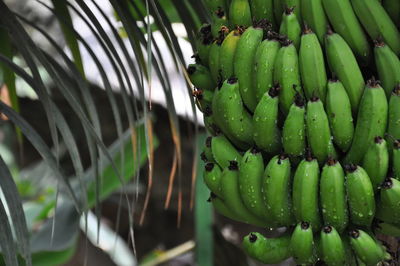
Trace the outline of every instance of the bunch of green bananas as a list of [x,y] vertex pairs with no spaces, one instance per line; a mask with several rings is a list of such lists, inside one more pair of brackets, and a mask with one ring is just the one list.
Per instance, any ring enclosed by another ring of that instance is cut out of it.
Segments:
[[219,213],[234,220],[265,228],[287,227],[286,233],[278,238],[266,238],[258,233],[251,233],[243,239],[243,248],[252,257],[266,263],[277,263],[292,256],[298,264],[311,265],[321,260],[328,265],[373,265],[392,258],[385,247],[375,236],[379,233],[400,238],[400,0],[204,0],[213,21],[200,29],[198,37],[196,63],[188,66],[188,75],[193,85],[197,105],[204,115],[204,123],[211,136],[207,139],[202,156],[205,161],[204,180],[211,192],[210,201]]

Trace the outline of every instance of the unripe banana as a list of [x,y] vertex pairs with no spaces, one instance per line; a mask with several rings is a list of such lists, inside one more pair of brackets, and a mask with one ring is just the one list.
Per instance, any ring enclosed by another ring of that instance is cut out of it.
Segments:
[[286,36],[291,41],[292,41],[297,50],[298,50],[300,45],[301,31],[301,27],[299,22],[294,11],[295,7],[287,7],[284,12],[282,18],[282,22],[279,29],[279,33]]
[[187,70],[190,79],[194,86],[201,89],[202,90],[214,90],[216,86],[216,83],[212,80],[210,70],[204,66],[197,64],[190,64]]
[[263,37],[263,29],[259,27],[249,27],[242,35],[237,45],[236,52],[234,58],[234,75],[238,77],[239,83],[240,93],[244,103],[249,109],[250,111],[254,111],[257,104],[255,94],[255,90],[253,86],[253,72],[254,68],[255,56],[257,49],[261,42]]
[[209,106],[204,109],[203,117],[204,121],[204,124],[208,132],[212,135],[216,135],[220,131],[217,125],[215,124],[212,110],[210,106]]
[[392,165],[394,177],[399,180],[400,180],[400,140],[396,140],[393,145],[392,160]]
[[400,207],[399,209],[400,201],[400,181],[396,179],[392,178],[387,178],[381,187],[379,207],[377,210],[376,216],[381,220],[388,223],[392,223],[396,225],[400,225]]
[[272,154],[277,153],[281,148],[281,134],[277,124],[278,119],[279,93],[280,87],[273,87],[268,92],[264,94],[257,106],[254,112],[253,119],[254,133],[253,135],[255,144],[262,150]]
[[210,162],[205,165],[205,170],[203,173],[203,178],[204,182],[210,190],[213,193],[219,197],[222,197],[220,183],[222,172],[221,168],[216,164]]
[[219,38],[216,40],[214,40],[210,47],[208,63],[209,63],[209,68],[212,78],[212,82],[215,84],[219,84],[222,80],[221,81],[220,70],[220,51],[221,45],[223,41],[223,39]]
[[223,169],[229,166],[230,165],[230,161],[235,161],[239,162],[242,158],[240,154],[224,135],[218,135],[216,136],[211,138],[211,149],[212,155],[214,159],[218,164]]
[[313,236],[313,232],[312,228],[310,224],[306,222],[299,222],[293,232],[291,238],[290,246],[292,255],[297,264],[306,265],[313,265],[317,259],[315,249]]
[[302,21],[301,6],[301,0],[284,0],[282,1],[283,7],[284,9],[293,7],[295,13],[297,18],[300,25],[302,25]]
[[280,47],[280,44],[275,35],[272,34],[268,35],[266,40],[262,41],[260,45],[258,46],[255,57],[253,78],[255,91],[255,95],[257,103],[261,100],[262,96],[272,88],[274,84],[273,78],[273,74],[275,59]]
[[387,132],[389,137],[388,140],[388,144],[390,151],[393,146],[393,139],[400,139],[400,83],[398,84],[397,84],[392,93],[389,101],[388,112],[389,113],[388,118],[388,127]]
[[215,210],[220,214],[226,217],[235,221],[243,222],[245,222],[241,220],[241,217],[237,216],[232,210],[227,207],[223,199],[220,198],[213,193],[211,191],[210,197],[207,202],[211,202]]
[[220,68],[222,80],[225,80],[233,76],[234,71],[233,67],[234,63],[234,57],[236,50],[237,45],[239,40],[242,33],[242,29],[238,28],[230,32],[224,40],[221,46],[220,53]]
[[252,23],[251,9],[248,0],[232,0],[229,9],[229,17],[230,21],[233,26],[242,26],[247,27],[251,25]]
[[229,23],[226,16],[225,9],[224,9],[220,7],[213,12],[212,11],[211,18],[211,31],[212,35],[214,38],[218,38],[220,35],[222,30],[223,31],[229,31],[228,26],[229,28]]
[[332,158],[331,141],[331,136],[327,114],[325,112],[323,104],[319,98],[314,97],[309,100],[307,104],[306,115],[306,121],[307,139],[311,149],[312,153],[317,159],[320,164],[324,163],[330,155]]
[[273,0],[251,0],[250,3],[252,14],[253,21],[259,21],[263,19],[267,19],[272,25],[275,25],[273,10]]
[[294,102],[291,107],[287,116],[284,123],[282,133],[282,140],[284,151],[293,158],[298,158],[304,155],[306,144],[306,138],[305,115],[305,105],[303,97],[299,94],[297,94]]
[[331,226],[325,226],[321,232],[321,238],[320,242],[322,254],[322,258],[325,263],[330,266],[340,266],[347,265],[346,258],[346,254],[344,246],[343,241],[341,237],[335,228]]
[[[350,0],[321,0],[330,23],[332,24],[333,28],[346,42],[351,48],[356,55],[363,63],[365,65],[369,63],[371,59],[371,50],[366,36],[355,14],[351,5]],[[338,78],[344,82],[341,77]],[[338,74],[335,70],[334,73]]]
[[273,0],[273,4],[274,16],[276,23],[276,25],[280,25],[282,21],[282,15],[284,11],[284,6],[283,1],[285,0]]
[[209,24],[204,24],[200,29],[197,40],[196,39],[197,54],[200,60],[201,64],[208,67],[209,53],[210,49],[213,39],[211,33],[211,25]]
[[295,47],[291,41],[285,40],[282,44],[282,46],[278,52],[277,56],[275,60],[274,71],[274,84],[280,84],[282,90],[279,95],[280,107],[284,114],[287,115],[296,95],[296,90],[301,92],[301,85],[299,68],[298,55]]
[[213,163],[215,162],[212,152],[211,148],[212,138],[211,136],[210,136],[206,138],[204,149],[204,154],[208,162],[212,162]]
[[399,29],[400,25],[400,1],[396,0],[383,0],[382,3],[382,5],[395,24]]
[[276,227],[291,225],[294,221],[292,211],[290,190],[291,178],[291,167],[289,159],[284,155],[277,155],[270,160],[266,167],[263,178],[264,179],[263,183],[264,195],[268,213],[272,220]]
[[376,41],[374,50],[375,60],[376,65],[378,73],[379,79],[381,82],[382,87],[385,91],[389,99],[396,85],[400,84],[400,61],[396,54],[392,50],[389,46],[382,42]]
[[297,222],[306,222],[311,224],[313,231],[319,231],[321,226],[321,222],[319,208],[319,179],[320,175],[319,166],[317,160],[311,157],[312,156],[308,156],[303,160],[301,161],[296,170],[293,181],[292,193],[293,211]]
[[235,161],[231,161],[229,166],[223,170],[220,181],[221,193],[223,199],[228,209],[229,209],[238,217],[240,217],[240,220],[245,222],[251,224],[259,226],[266,226],[266,223],[251,213],[245,206],[242,201],[239,189],[239,178],[238,163]]
[[396,237],[400,237],[400,227],[396,225],[391,224],[380,221],[378,221],[375,226],[374,229],[375,232],[380,234],[384,234],[390,236]]
[[253,145],[253,129],[252,118],[243,105],[240,95],[239,88],[239,84],[236,78],[231,78],[225,81],[220,89],[215,91],[212,105],[215,121],[224,134],[226,134],[231,141],[237,146],[242,149],[247,149]]
[[389,166],[389,156],[387,144],[383,138],[378,136],[374,138],[374,141],[367,150],[364,156],[362,163],[363,167],[367,173],[370,179],[375,192],[385,179],[387,175]]
[[350,242],[351,246],[356,254],[362,261],[368,265],[375,265],[384,259],[385,255],[380,245],[376,242],[377,241],[365,232],[361,230],[352,230],[350,233]]
[[324,39],[327,29],[327,18],[324,11],[322,4],[322,0],[301,0],[301,11],[304,25],[308,25],[316,34],[321,45],[325,44],[324,43]]
[[381,86],[374,80],[368,80],[364,93],[360,103],[356,126],[352,144],[350,149],[345,158],[345,163],[351,163],[358,164],[363,157],[369,146],[373,141],[376,136],[383,136],[386,130],[388,113],[388,105],[385,93]]
[[246,254],[255,259],[263,263],[268,264],[272,264],[279,263],[291,256],[290,247],[290,234],[285,234],[279,237],[273,238],[267,238],[257,232],[253,232],[248,235],[243,239],[242,246]]
[[[335,73],[338,78],[343,84],[350,100],[353,113],[356,115],[358,111],[358,107],[365,87],[365,82],[355,57],[349,46],[343,38],[339,34],[328,31],[325,40],[326,53],[329,66],[332,72]],[[328,0],[334,2],[339,0]],[[348,0],[342,1],[347,2]]]
[[346,181],[347,195],[348,199],[350,219],[353,224],[360,226],[370,227],[375,214],[375,202],[373,186],[367,173],[364,169],[359,166],[353,165],[349,165],[345,167],[347,172]]
[[226,9],[226,5],[224,0],[204,0],[203,2],[205,5],[210,14],[214,12],[218,9],[221,8],[225,10]]
[[244,204],[250,212],[266,221],[268,220],[268,215],[266,205],[264,201],[262,191],[261,189],[263,180],[264,164],[262,154],[256,148],[252,148],[245,153],[240,163],[239,174],[239,190]]
[[299,52],[299,63],[303,86],[307,99],[314,97],[319,97],[324,103],[326,96],[326,89],[327,79],[325,66],[324,57],[320,44],[317,37],[311,30],[306,27],[302,36],[301,37],[301,44]]
[[373,39],[383,38],[384,42],[398,55],[400,55],[400,33],[396,27],[396,26],[381,4],[375,0],[351,0],[352,5],[355,12],[357,16],[363,25],[370,37]]
[[342,167],[339,162],[335,160],[329,159],[323,168],[321,175],[320,182],[320,199],[322,210],[323,219],[325,224],[333,226],[338,232],[342,232],[347,227],[348,221],[348,215],[346,198],[345,191],[345,181],[344,172]]

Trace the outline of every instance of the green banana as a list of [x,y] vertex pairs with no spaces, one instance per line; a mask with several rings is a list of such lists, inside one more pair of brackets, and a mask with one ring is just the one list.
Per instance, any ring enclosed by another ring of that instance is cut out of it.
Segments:
[[282,46],[279,50],[275,60],[274,71],[274,84],[280,84],[282,90],[279,96],[280,106],[283,113],[287,115],[296,95],[296,89],[301,92],[301,85],[299,68],[298,55],[295,47],[290,40],[283,40]]
[[212,111],[211,106],[207,106],[204,110],[203,114],[203,118],[205,127],[210,134],[213,135],[217,135],[219,131],[219,130],[216,124],[215,124],[213,115]]
[[220,51],[220,71],[222,79],[223,80],[225,80],[233,76],[234,71],[233,69],[234,61],[234,57],[236,50],[237,45],[239,40],[242,33],[242,29],[238,28],[230,32],[227,36],[222,43]]
[[209,53],[210,49],[213,39],[211,33],[211,26],[210,24],[206,24],[201,27],[196,40],[197,54],[200,60],[201,64],[208,67]]
[[393,144],[392,161],[392,165],[394,177],[399,180],[400,180],[400,140],[396,140]]
[[323,219],[325,224],[333,226],[338,232],[342,232],[347,227],[348,221],[348,215],[346,198],[345,191],[345,179],[344,172],[342,167],[338,161],[329,158],[322,170],[320,181],[320,203],[321,203]]
[[375,265],[381,261],[385,259],[385,254],[382,249],[380,245],[376,241],[376,240],[367,233],[363,231],[358,229],[359,230],[352,230],[349,235],[350,235],[350,242],[351,246],[355,253],[362,261],[368,265]]
[[384,136],[387,124],[388,109],[388,105],[385,93],[381,86],[375,80],[371,79],[367,83],[364,94],[360,102],[359,110],[352,145],[344,160],[347,163],[351,163],[358,164],[362,158],[375,137],[378,136]]
[[322,258],[325,263],[330,266],[340,266],[347,265],[346,257],[346,253],[344,243],[340,236],[338,232],[334,227],[330,226],[325,226],[321,232],[321,238],[320,242],[322,254]]
[[205,156],[208,162],[213,162],[213,163],[215,162],[212,152],[211,148],[212,138],[211,136],[210,136],[206,138],[204,149]]
[[374,0],[351,0],[352,5],[355,12],[357,16],[372,39],[382,38],[387,45],[396,53],[394,54],[400,55],[400,33],[396,26],[382,5],[378,1]]
[[[339,34],[328,31],[325,40],[326,53],[329,66],[332,72],[336,74],[338,79],[342,82],[345,88],[351,103],[353,114],[357,114],[360,101],[363,94],[365,83],[364,79],[355,57],[349,46],[343,38]],[[335,2],[338,0],[330,0],[329,1]],[[343,2],[345,2],[349,0],[344,0]]]
[[247,27],[251,25],[252,23],[251,9],[248,0],[232,0],[229,9],[229,17],[230,21],[233,26],[242,26]]
[[400,237],[400,227],[396,225],[391,224],[380,221],[378,221],[375,226],[374,229],[375,232],[380,234],[384,234],[390,236],[396,237]]
[[382,5],[395,24],[399,29],[400,25],[400,2],[397,0],[383,0],[382,3]]
[[[371,60],[371,49],[368,42],[367,38],[353,10],[350,0],[322,0],[323,7],[331,25],[332,25],[334,30],[339,33],[348,45],[362,62],[366,66]],[[342,78],[338,77],[343,81]]]
[[282,18],[282,22],[280,25],[279,32],[281,35],[285,35],[291,41],[292,41],[297,50],[298,50],[300,45],[301,31],[301,27],[299,22],[294,11],[295,7],[288,7],[283,14]]
[[339,147],[341,151],[346,152],[349,148],[351,144],[353,138],[354,130],[353,120],[350,101],[345,89],[340,81],[332,79],[328,81],[327,88],[326,107],[326,111],[328,116],[329,122],[330,127],[333,138],[333,142]]
[[283,0],[273,0],[273,4],[274,16],[276,23],[276,25],[280,25],[282,21],[282,15],[284,11]]
[[204,182],[210,190],[213,193],[219,197],[222,197],[220,184],[222,172],[221,168],[217,165],[213,163],[210,162],[205,165],[205,170],[203,173],[203,178]]
[[306,144],[306,138],[305,115],[305,105],[303,97],[299,94],[296,94],[294,103],[293,103],[285,120],[282,131],[282,141],[284,152],[293,158],[298,158],[304,155]]
[[255,56],[253,77],[255,92],[256,101],[259,102],[264,94],[272,88],[274,84],[273,78],[273,74],[275,59],[280,47],[280,44],[275,35],[271,34],[267,35],[267,39],[261,42],[257,49]]
[[215,210],[220,214],[230,219],[241,222],[244,222],[241,217],[237,216],[232,210],[228,208],[223,200],[211,192],[210,199],[209,197],[208,202],[211,202]]
[[313,236],[313,232],[312,228],[310,224],[305,222],[298,223],[293,232],[291,238],[290,246],[292,255],[297,264],[304,265],[313,265],[317,259],[316,256]]
[[382,42],[376,41],[374,50],[375,60],[379,78],[381,82],[381,85],[384,89],[388,98],[389,98],[392,93],[394,88],[400,83],[400,61],[396,54],[392,50],[389,46]]
[[308,101],[306,109],[306,119],[307,139],[311,149],[312,153],[317,159],[320,164],[324,163],[327,160],[328,156],[332,156],[332,152],[330,148],[331,142],[331,136],[327,114],[325,112],[323,104],[319,98],[313,97]]
[[220,7],[211,13],[211,31],[213,38],[218,38],[221,33],[221,31],[229,31],[228,26],[229,28],[229,23],[227,19],[226,14],[223,8],[221,7]]
[[299,64],[303,87],[307,98],[318,97],[324,102],[326,97],[326,90],[327,78],[324,59],[324,55],[316,34],[306,27],[302,36],[301,37],[301,44],[299,52]]
[[230,165],[230,161],[235,161],[239,162],[242,158],[240,154],[236,149],[229,141],[225,136],[221,134],[211,138],[211,148],[212,156],[221,168],[225,168],[229,166]]
[[234,58],[234,73],[237,77],[239,81],[240,87],[240,93],[244,103],[249,109],[250,111],[254,111],[257,104],[255,94],[255,90],[253,87],[253,73],[255,58],[256,51],[262,40],[263,36],[263,29],[258,27],[249,27],[242,35],[237,45],[236,52]]
[[265,19],[273,25],[275,25],[273,10],[273,0],[251,0],[250,2],[251,10],[253,21],[259,21],[263,19]]
[[387,178],[381,187],[380,195],[379,208],[377,209],[376,216],[379,219],[385,222],[394,224],[395,225],[400,225],[400,210],[399,206],[400,202],[400,181],[396,179],[392,178]]
[[208,59],[210,74],[211,72],[212,81],[214,84],[218,84],[222,81],[220,75],[220,51],[221,45],[223,41],[223,37],[222,37],[213,41],[210,47],[209,54],[209,59]]
[[309,223],[314,231],[319,231],[321,226],[321,222],[319,208],[318,203],[319,205],[319,179],[320,175],[319,166],[317,160],[311,157],[312,156],[308,156],[303,160],[301,161],[296,170],[293,181],[292,193],[293,211],[297,222],[305,222]]
[[225,81],[220,89],[215,91],[212,105],[215,121],[224,134],[226,134],[231,141],[237,146],[243,149],[247,149],[253,145],[253,125],[252,118],[243,105],[240,95],[239,88],[239,84],[237,78],[231,78]]
[[387,144],[383,138],[378,136],[374,138],[374,142],[370,145],[365,154],[362,162],[362,166],[368,174],[375,192],[385,179],[387,175],[389,166],[389,156]]
[[370,178],[367,173],[362,167],[354,165],[347,165],[346,168],[347,175],[346,178],[346,185],[349,208],[350,220],[355,225],[361,226],[370,227],[375,214],[375,205],[374,190]]
[[244,237],[242,244],[244,250],[246,254],[255,259],[263,263],[268,264],[272,264],[279,263],[284,260],[288,258],[292,255],[290,251],[290,241],[291,239],[289,234],[285,234],[279,237],[273,238],[267,238],[258,232],[254,232]]
[[278,117],[279,93],[280,87],[274,87],[269,90],[269,92],[264,94],[257,106],[254,112],[253,119],[254,132],[253,136],[255,144],[262,150],[272,154],[276,153],[280,150],[281,146],[281,134],[277,124]]
[[212,100],[214,95],[214,91],[208,90],[203,90],[196,88],[195,89],[193,92],[194,97],[195,96],[197,107],[198,105],[199,110],[203,112],[204,113],[207,108],[211,108]]
[[283,0],[282,2],[284,10],[286,8],[292,8],[293,6],[294,12],[297,18],[300,25],[302,25],[302,21],[301,6],[301,0]]
[[225,1],[223,0],[204,0],[203,2],[205,5],[210,14],[214,12],[218,9],[221,8],[225,10],[226,8]]
[[264,220],[268,220],[268,215],[266,206],[263,197],[261,189],[262,185],[262,181],[264,169],[264,164],[262,155],[258,149],[252,148],[245,153],[240,163],[239,174],[239,190],[244,204],[250,212]]
[[313,32],[315,32],[321,45],[325,44],[324,43],[324,38],[326,34],[327,28],[327,18],[324,11],[322,4],[322,0],[301,0],[301,12],[303,20],[303,24],[311,28]]
[[194,86],[202,90],[214,90],[216,86],[216,83],[212,80],[210,71],[207,67],[197,64],[190,64],[187,70],[190,79]]
[[289,226],[294,222],[292,211],[290,191],[291,175],[291,167],[289,159],[284,155],[277,155],[270,160],[266,167],[263,178],[263,186],[264,196],[267,207],[267,211],[271,218],[271,220],[277,227],[282,226]]
[[395,86],[395,87],[392,93],[389,101],[388,110],[388,127],[387,132],[389,137],[391,138],[387,138],[388,142],[389,151],[391,151],[393,146],[393,139],[400,139],[400,83]]

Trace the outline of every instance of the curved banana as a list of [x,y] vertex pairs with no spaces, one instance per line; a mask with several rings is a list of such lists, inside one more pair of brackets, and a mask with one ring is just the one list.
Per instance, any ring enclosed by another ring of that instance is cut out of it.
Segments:
[[215,162],[211,149],[212,137],[210,136],[206,138],[204,149],[204,154],[208,162]]
[[225,136],[221,134],[211,138],[211,148],[212,156],[221,168],[225,168],[229,166],[230,165],[230,161],[235,161],[239,162],[240,161],[242,157],[238,151],[236,149],[229,141]]
[[270,160],[266,167],[263,178],[263,190],[268,212],[271,218],[271,221],[278,227],[291,225],[294,221],[292,211],[290,191],[290,187],[291,167],[289,159],[284,155],[277,155]]
[[280,87],[273,87],[263,96],[255,109],[253,117],[254,134],[253,135],[255,144],[262,150],[272,154],[276,153],[280,150],[281,146],[281,134],[279,129],[277,125],[278,117],[279,93]]
[[210,71],[207,67],[197,64],[190,64],[187,70],[190,79],[194,86],[202,90],[214,90],[216,86],[216,83],[212,80]]
[[222,43],[220,51],[220,68],[221,76],[222,80],[225,80],[233,76],[234,71],[233,69],[234,61],[234,57],[236,50],[237,45],[240,39],[240,37],[242,33],[242,29],[238,28],[230,32],[227,36]]
[[222,81],[220,75],[220,51],[221,45],[223,41],[223,38],[218,38],[212,42],[209,52],[209,57],[208,61],[210,73],[211,73],[212,81],[214,84],[218,84]]
[[279,34],[287,36],[288,39],[293,42],[293,43],[297,50],[298,50],[300,45],[301,31],[301,27],[299,22],[294,11],[295,7],[287,7],[284,12],[282,18],[282,22],[279,29]]
[[267,39],[261,42],[257,49],[255,56],[253,77],[256,101],[259,102],[264,94],[269,91],[269,89],[273,87],[274,83],[273,78],[274,65],[276,56],[281,46],[275,35],[267,35]]
[[310,224],[305,222],[298,223],[293,232],[291,238],[290,246],[292,255],[294,259],[297,264],[306,265],[313,265],[317,259],[315,249],[314,243],[313,232],[312,228]]
[[385,91],[388,98],[389,98],[397,84],[400,84],[400,61],[396,54],[395,54],[391,48],[384,43],[376,40],[374,51],[376,67],[378,72],[379,79],[382,87]]
[[239,178],[238,163],[235,161],[231,161],[229,166],[223,170],[221,177],[220,183],[221,191],[222,198],[228,209],[229,209],[238,217],[240,217],[240,220],[245,222],[251,224],[259,226],[266,226],[266,223],[251,213],[245,206],[241,198],[239,187]]
[[321,226],[321,221],[319,209],[319,183],[320,173],[319,168],[318,161],[310,156],[307,156],[304,160],[303,159],[297,167],[295,172],[293,181],[292,192],[293,211],[297,222],[305,222],[309,223],[314,231],[319,231]]
[[377,241],[365,232],[359,229],[357,230],[352,230],[349,235],[350,235],[350,242],[351,246],[356,254],[362,261],[368,265],[375,265],[381,261],[385,259],[385,254],[382,249],[380,245],[376,242]]
[[395,87],[392,93],[389,101],[388,110],[389,115],[388,116],[388,127],[387,131],[389,138],[387,138],[388,142],[389,149],[390,151],[393,146],[393,139],[400,139],[400,83],[395,86]]
[[335,160],[329,159],[325,165],[322,170],[320,181],[320,199],[322,210],[323,219],[325,224],[333,226],[338,232],[342,232],[347,227],[348,221],[348,214],[346,198],[345,187],[345,178],[343,169],[339,162]]
[[212,109],[214,114],[215,122],[219,127],[235,145],[243,149],[247,149],[253,146],[253,125],[252,118],[243,105],[240,95],[239,88],[239,84],[237,78],[231,78],[223,83],[222,87],[214,92],[214,96],[212,104]]
[[370,227],[375,214],[375,203],[374,192],[372,184],[370,178],[365,170],[359,166],[353,165],[347,165],[346,168],[347,175],[346,178],[346,185],[349,208],[350,219],[353,224],[360,226]]
[[247,27],[251,25],[252,23],[251,9],[248,0],[232,0],[230,4],[229,11],[229,19],[232,25],[235,26],[242,26]]
[[326,34],[327,28],[327,18],[324,10],[322,4],[322,0],[301,0],[301,15],[302,13],[303,24],[311,28],[313,32],[315,32],[321,45],[325,44],[324,43],[324,38]]
[[197,55],[198,55],[201,64],[208,67],[209,53],[211,45],[213,41],[213,39],[211,33],[211,25],[209,24],[204,24],[200,29],[198,36],[196,40]]
[[344,244],[342,239],[338,232],[334,227],[330,226],[325,226],[321,232],[321,238],[320,242],[322,254],[322,258],[325,263],[330,266],[340,266],[347,265],[346,258],[346,254]]
[[328,156],[332,156],[332,151],[330,147],[331,143],[331,136],[327,114],[325,112],[323,104],[319,98],[313,97],[308,101],[306,109],[306,121],[307,139],[313,155],[315,156],[320,164],[324,163],[327,160]]
[[255,94],[255,90],[253,86],[253,73],[255,58],[256,51],[262,40],[263,36],[263,28],[257,27],[249,27],[242,35],[237,45],[236,52],[234,58],[234,73],[237,77],[239,81],[240,87],[240,93],[244,103],[249,109],[250,111],[254,111],[257,104]]
[[387,144],[385,140],[382,137],[378,136],[374,138],[374,142],[370,145],[365,154],[362,162],[362,166],[367,173],[374,189],[376,191],[385,179],[387,176],[389,165],[389,154]]
[[[329,66],[331,70],[343,84],[345,88],[351,103],[353,114],[357,114],[360,101],[364,91],[365,83],[364,79],[361,72],[360,68],[354,55],[348,44],[346,42],[339,34],[328,31],[325,40],[326,53]],[[329,1],[335,2],[338,0],[330,0]],[[342,1],[345,2],[349,0]]]
[[371,49],[368,42],[367,38],[357,17],[353,10],[350,0],[322,0],[323,7],[331,25],[332,25],[334,30],[342,36],[342,37],[351,48],[358,58],[362,61],[363,65],[367,65],[371,60]]
[[284,152],[291,156],[293,158],[298,158],[304,155],[306,144],[306,138],[305,115],[305,105],[303,97],[299,94],[297,94],[294,102],[290,108],[289,112],[285,120],[282,131],[282,141]]
[[396,179],[392,178],[387,178],[381,186],[379,206],[376,213],[376,217],[384,222],[391,223],[395,225],[400,225],[400,207],[399,209],[400,201],[400,181]]
[[379,1],[373,0],[351,0],[354,11],[366,30],[369,35],[373,39],[383,38],[384,42],[398,55],[400,55],[400,33],[396,26],[392,20]]
[[353,138],[354,130],[353,120],[350,101],[344,87],[340,81],[335,79],[328,80],[327,88],[326,107],[326,111],[328,116],[330,127],[333,138],[333,142],[339,147],[341,151],[346,152],[349,148],[351,144]]
[[217,8],[219,9],[213,10],[215,11],[211,13],[211,31],[212,35],[214,38],[218,38],[221,33],[221,29],[223,32],[229,25],[229,23],[227,19],[226,14],[223,8],[221,7]]
[[361,98],[359,109],[356,126],[351,147],[344,160],[347,163],[351,163],[358,164],[373,141],[376,136],[383,136],[386,130],[388,113],[388,105],[385,93],[379,83],[372,79],[368,81],[362,99]]
[[285,234],[279,237],[273,238],[266,238],[261,234],[257,232],[253,232],[248,235],[243,239],[242,246],[246,254],[255,259],[263,263],[268,264],[280,263],[282,261],[290,257],[291,256],[290,247],[290,234]]
[[220,183],[222,172],[221,168],[217,165],[213,163],[210,162],[205,165],[205,170],[203,173],[203,178],[204,182],[210,190],[213,193],[219,197],[222,197]]
[[259,150],[255,148],[252,148],[244,154],[242,159],[240,163],[239,174],[239,190],[244,204],[250,212],[266,221],[268,220],[268,214],[265,202],[264,201],[262,192],[261,188],[262,186],[264,167],[264,163],[262,155]]
[[295,47],[291,41],[287,40],[282,42],[282,46],[279,50],[275,60],[274,71],[274,84],[280,84],[282,90],[279,95],[280,107],[283,113],[287,115],[296,95],[296,90],[301,92],[301,85],[299,67],[298,56],[297,51]]
[[209,197],[208,202],[211,202],[215,210],[220,214],[232,220],[247,223],[243,221],[241,217],[237,216],[232,210],[227,207],[223,199],[220,198],[211,192],[210,195],[210,199]]
[[324,59],[324,55],[316,34],[306,27],[301,38],[301,43],[299,53],[299,62],[300,70],[302,81],[303,86],[307,99],[311,99],[313,97],[319,97],[325,103],[326,93],[327,78]]

